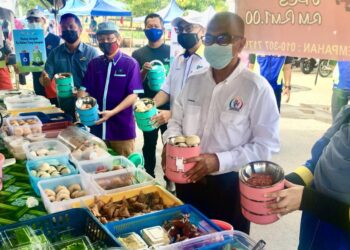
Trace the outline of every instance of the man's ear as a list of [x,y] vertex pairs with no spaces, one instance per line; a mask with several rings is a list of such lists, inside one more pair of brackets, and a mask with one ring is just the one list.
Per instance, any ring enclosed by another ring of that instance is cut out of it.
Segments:
[[245,46],[246,42],[246,38],[244,37],[240,40],[238,50],[239,48],[239,52],[241,52]]

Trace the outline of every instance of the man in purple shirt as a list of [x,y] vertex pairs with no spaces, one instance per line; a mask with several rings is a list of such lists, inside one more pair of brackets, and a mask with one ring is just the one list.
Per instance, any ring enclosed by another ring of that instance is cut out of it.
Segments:
[[121,37],[117,27],[114,23],[108,22],[98,24],[97,37],[100,48],[105,55],[93,59],[90,62],[82,84],[83,87],[80,89],[79,96],[83,96],[88,93],[97,100],[101,113],[101,119],[96,122],[96,125],[91,127],[91,132],[104,140],[120,155],[128,156],[134,149],[134,143],[136,136],[132,105],[136,101],[138,93],[143,93],[142,82],[138,64],[136,60],[120,51]]

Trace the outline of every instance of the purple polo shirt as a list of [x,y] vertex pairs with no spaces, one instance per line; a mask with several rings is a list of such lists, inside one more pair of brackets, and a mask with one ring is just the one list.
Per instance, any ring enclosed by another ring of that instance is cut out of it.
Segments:
[[[112,110],[124,100],[128,95],[133,94],[143,93],[142,82],[138,63],[135,59],[123,53],[119,50],[112,61],[110,61],[104,56],[100,56],[90,61],[82,84],[88,93],[97,100],[99,106],[99,110]],[[127,140],[136,138],[135,123],[132,107],[129,107],[112,117],[103,124],[91,127],[91,132],[97,136],[105,140]]]

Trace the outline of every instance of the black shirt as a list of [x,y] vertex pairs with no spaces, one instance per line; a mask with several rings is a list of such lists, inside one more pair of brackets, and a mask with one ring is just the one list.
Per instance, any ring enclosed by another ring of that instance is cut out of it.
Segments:
[[[170,59],[170,46],[165,44],[163,44],[158,48],[152,48],[147,45],[137,50],[132,53],[132,57],[136,59],[140,66],[140,70],[141,69],[145,62],[150,62],[154,60],[158,60],[162,62],[163,63],[165,67],[169,67]],[[152,98],[158,93],[156,92],[151,90],[148,85],[148,81],[147,77],[146,77],[143,82],[144,93],[139,95],[142,97]],[[159,109],[168,110],[170,109],[170,104],[169,102],[164,105],[160,107],[159,108]]]

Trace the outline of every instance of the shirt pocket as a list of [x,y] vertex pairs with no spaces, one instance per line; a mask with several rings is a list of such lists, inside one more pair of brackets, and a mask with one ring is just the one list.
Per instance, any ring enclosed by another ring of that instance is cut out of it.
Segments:
[[241,114],[235,111],[225,111],[220,114],[221,127],[222,126],[221,130],[223,134],[220,135],[222,135],[221,139],[225,141],[230,146],[237,146],[239,145],[247,139],[245,138],[249,138],[249,124],[250,124],[248,115],[242,114]]
[[201,122],[200,119],[201,110],[201,106],[193,105],[188,105],[184,114],[183,129],[183,131],[185,135],[198,135],[199,137],[199,130]]

